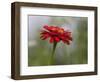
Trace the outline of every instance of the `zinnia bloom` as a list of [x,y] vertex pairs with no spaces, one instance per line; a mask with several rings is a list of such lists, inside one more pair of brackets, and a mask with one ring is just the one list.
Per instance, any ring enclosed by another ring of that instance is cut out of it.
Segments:
[[68,44],[69,45],[72,40],[72,36],[70,31],[66,31],[62,28],[57,26],[49,26],[45,25],[43,28],[45,29],[41,31],[41,39],[44,40],[50,38],[49,42],[52,43],[56,42],[56,43],[61,41]]

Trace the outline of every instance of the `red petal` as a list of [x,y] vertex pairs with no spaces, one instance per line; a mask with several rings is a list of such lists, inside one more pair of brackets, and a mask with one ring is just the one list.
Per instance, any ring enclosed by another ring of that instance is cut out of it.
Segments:
[[51,37],[50,39],[50,43],[53,43],[54,42],[54,38]]
[[73,40],[72,37],[68,37],[70,38],[68,39],[72,41]]
[[40,34],[47,34],[49,32],[42,30]]
[[54,37],[54,39],[57,43],[58,42],[61,40],[57,37]]
[[48,39],[47,38],[47,37],[43,37],[42,40]]
[[70,42],[71,41],[66,40],[62,40],[63,42],[68,44],[69,46]]
[[42,28],[46,28],[45,29],[49,27],[46,25]]
[[48,38],[49,36],[49,34],[45,34],[40,37],[40,38],[44,40]]
[[49,31],[51,28],[49,26],[45,25],[46,26],[42,27]]

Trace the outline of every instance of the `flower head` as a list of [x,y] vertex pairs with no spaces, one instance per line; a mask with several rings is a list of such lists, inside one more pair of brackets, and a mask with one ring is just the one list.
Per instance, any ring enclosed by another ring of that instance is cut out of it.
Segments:
[[46,38],[50,38],[49,42],[50,40],[50,43],[59,42],[61,41],[65,43],[70,44],[70,41],[72,41],[72,37],[71,32],[67,31],[66,32],[63,28],[56,26],[49,26],[45,25],[43,28],[45,29],[41,31],[41,37],[39,37],[43,40],[48,39]]

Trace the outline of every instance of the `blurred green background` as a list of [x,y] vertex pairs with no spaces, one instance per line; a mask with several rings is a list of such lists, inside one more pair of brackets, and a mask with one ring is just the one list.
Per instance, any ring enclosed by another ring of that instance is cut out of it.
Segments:
[[70,45],[65,44],[61,41],[58,43],[56,49],[54,57],[54,65],[63,65],[80,64],[87,64],[88,62],[88,50],[87,52],[88,46],[88,35],[87,37],[88,31],[88,26],[87,28],[88,18],[86,17],[78,17],[62,16],[41,16],[33,15],[29,15],[28,18],[28,66],[44,66],[48,65],[48,62],[50,57],[52,53],[53,44],[51,44],[49,43],[49,39],[47,40],[41,40],[40,37],[40,32],[44,25],[50,25],[62,27],[66,30],[70,30],[72,33],[73,40]]

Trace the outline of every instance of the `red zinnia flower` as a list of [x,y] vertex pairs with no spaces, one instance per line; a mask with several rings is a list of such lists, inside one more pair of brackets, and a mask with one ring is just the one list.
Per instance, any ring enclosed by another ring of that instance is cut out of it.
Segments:
[[50,43],[53,43],[53,49],[52,54],[50,58],[49,64],[54,64],[54,55],[56,47],[58,42],[63,41],[65,43],[70,44],[70,41],[72,41],[72,37],[71,32],[67,31],[64,30],[64,29],[57,26],[49,26],[45,25],[43,28],[45,29],[41,31],[41,37],[39,37],[43,40],[48,39],[46,38],[50,38]]
[[65,43],[70,44],[70,41],[72,41],[72,37],[71,32],[67,31],[64,30],[64,29],[57,26],[49,26],[45,25],[43,28],[45,29],[41,31],[41,39],[44,40],[48,38],[50,38],[50,43],[52,43],[57,42],[55,43],[62,41]]

